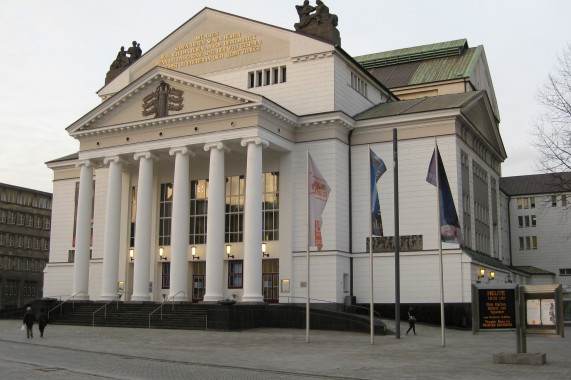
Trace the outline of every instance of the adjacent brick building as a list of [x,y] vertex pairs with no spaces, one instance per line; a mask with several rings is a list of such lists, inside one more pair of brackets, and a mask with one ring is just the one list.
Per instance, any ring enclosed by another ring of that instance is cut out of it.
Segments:
[[42,297],[43,281],[43,270],[48,260],[48,255],[50,236],[52,194],[44,192],[0,183],[0,309],[21,307],[27,303]]

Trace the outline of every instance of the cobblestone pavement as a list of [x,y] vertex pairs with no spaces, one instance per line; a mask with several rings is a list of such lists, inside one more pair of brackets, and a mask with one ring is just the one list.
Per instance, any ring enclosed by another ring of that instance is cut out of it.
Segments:
[[234,332],[114,328],[47,325],[45,338],[40,338],[36,325],[34,339],[26,339],[18,320],[0,320],[0,378],[5,379],[196,379],[456,379],[571,379],[571,343],[568,338],[550,337],[527,337],[528,352],[547,353],[547,364],[539,366],[493,364],[492,353],[515,353],[515,333],[510,331],[473,334],[469,331],[446,329],[446,347],[441,347],[441,331],[439,327],[417,324],[417,335],[403,335],[399,340],[392,335],[375,337],[375,345],[370,345],[369,334],[311,330],[311,343],[305,343],[305,330],[281,329],[257,329]]

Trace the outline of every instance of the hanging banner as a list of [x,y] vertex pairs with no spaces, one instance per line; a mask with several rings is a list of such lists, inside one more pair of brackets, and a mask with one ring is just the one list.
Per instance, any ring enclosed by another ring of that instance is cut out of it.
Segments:
[[383,230],[382,221],[379,198],[377,186],[377,183],[380,178],[386,171],[386,167],[383,161],[371,150],[369,150],[370,154],[370,159],[371,203],[371,215],[372,227],[371,231],[373,236],[383,236]]
[[321,231],[322,220],[321,216],[328,199],[330,191],[330,188],[313,161],[310,155],[308,153],[308,189],[309,203],[308,201],[309,211],[308,213],[309,221],[308,225],[309,229],[309,246],[314,246],[321,250],[323,246]]
[[[436,148],[432,156],[427,174],[426,181],[438,188],[438,193],[440,200],[440,224],[441,240],[445,242],[463,244],[462,234],[457,214],[452,195],[442,160],[440,156],[438,148]],[[436,162],[438,162],[438,170],[436,170]],[[436,177],[438,172],[438,179]],[[437,161],[435,158],[437,155]]]

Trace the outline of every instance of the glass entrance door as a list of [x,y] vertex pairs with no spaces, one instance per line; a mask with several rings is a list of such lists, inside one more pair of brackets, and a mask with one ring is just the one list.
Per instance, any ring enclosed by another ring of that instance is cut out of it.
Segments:
[[193,285],[192,302],[198,302],[203,300],[205,292],[205,262],[194,262],[193,265]]
[[275,259],[270,260],[263,260],[262,264],[263,274],[262,272],[263,288],[263,292],[264,302],[273,303],[279,303],[279,260]]

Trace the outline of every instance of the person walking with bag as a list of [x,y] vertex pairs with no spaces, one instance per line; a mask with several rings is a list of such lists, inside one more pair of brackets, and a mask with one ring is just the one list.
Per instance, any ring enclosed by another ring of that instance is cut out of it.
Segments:
[[406,332],[406,334],[407,336],[411,329],[413,330],[414,335],[416,335],[415,327],[416,319],[414,308],[411,306],[409,307],[408,316],[409,328]]
[[34,313],[32,311],[31,307],[27,307],[26,312],[25,311],[23,322],[26,326],[27,339],[28,338],[33,338],[33,325],[36,320]]

